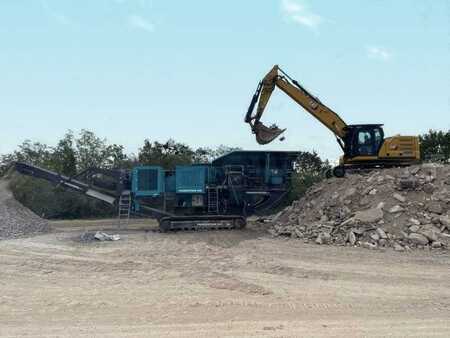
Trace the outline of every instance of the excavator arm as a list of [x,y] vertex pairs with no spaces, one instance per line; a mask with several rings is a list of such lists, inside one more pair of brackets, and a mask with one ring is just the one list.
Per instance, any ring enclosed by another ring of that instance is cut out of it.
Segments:
[[[261,144],[266,144],[271,142],[287,129],[281,129],[274,125],[267,127],[260,120],[262,116],[273,91],[277,87],[285,93],[334,133],[341,147],[344,148],[344,140],[347,132],[346,131],[347,124],[339,117],[339,115],[322,103],[297,82],[291,78],[276,65],[275,65],[259,84],[257,89],[253,97],[246,115],[245,122],[249,123],[258,143]],[[253,113],[257,103],[256,114]]]

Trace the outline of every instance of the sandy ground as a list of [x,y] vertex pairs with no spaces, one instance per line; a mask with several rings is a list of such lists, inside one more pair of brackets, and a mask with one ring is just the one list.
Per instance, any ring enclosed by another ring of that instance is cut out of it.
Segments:
[[[163,234],[147,230],[156,227],[152,222],[141,222],[131,225],[129,230],[117,231],[108,221],[74,222],[52,222],[53,233],[30,238],[0,241],[0,337],[62,337],[220,337],[381,336],[435,336],[450,337],[450,254],[441,252],[435,253],[426,252],[400,253],[304,244],[298,240],[274,239],[251,225],[246,230]],[[103,228],[122,235],[122,241],[81,243],[77,240],[83,231]]]

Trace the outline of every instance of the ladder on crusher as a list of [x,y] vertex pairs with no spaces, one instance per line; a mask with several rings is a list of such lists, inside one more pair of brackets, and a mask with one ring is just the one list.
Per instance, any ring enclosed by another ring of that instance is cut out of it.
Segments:
[[130,217],[131,209],[131,194],[129,190],[124,190],[121,194],[119,199],[118,212],[118,227],[122,229],[122,224],[128,225]]
[[218,201],[219,195],[219,188],[216,186],[208,186],[207,190],[208,206],[208,213],[211,213],[218,214],[219,210],[219,199]]

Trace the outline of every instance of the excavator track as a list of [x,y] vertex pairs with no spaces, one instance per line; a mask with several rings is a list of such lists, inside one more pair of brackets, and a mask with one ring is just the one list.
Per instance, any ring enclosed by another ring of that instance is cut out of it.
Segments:
[[159,227],[161,232],[176,231],[197,231],[220,230],[243,229],[246,225],[246,220],[243,216],[235,215],[204,215],[200,216],[170,216],[164,217],[159,220]]

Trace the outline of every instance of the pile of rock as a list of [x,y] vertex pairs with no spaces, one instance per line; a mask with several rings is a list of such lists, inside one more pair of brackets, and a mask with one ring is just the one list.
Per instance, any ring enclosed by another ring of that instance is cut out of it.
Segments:
[[7,187],[7,181],[3,180],[0,180],[0,240],[3,239],[23,237],[37,234],[49,231],[49,227],[47,221],[41,218],[15,200],[12,194]]
[[450,165],[424,164],[405,168],[395,168],[375,171],[365,174],[351,174],[344,178],[335,178],[324,181],[312,187],[305,196],[272,218],[270,232],[277,236],[289,236],[321,244],[329,244],[359,246],[371,249],[383,247],[391,247],[398,251],[408,250],[414,248],[447,248],[450,244]]

